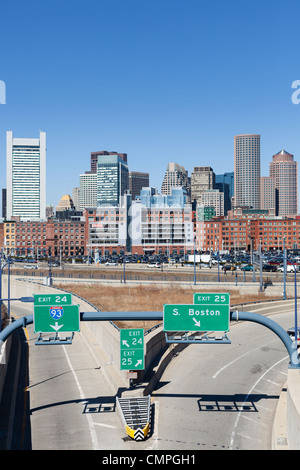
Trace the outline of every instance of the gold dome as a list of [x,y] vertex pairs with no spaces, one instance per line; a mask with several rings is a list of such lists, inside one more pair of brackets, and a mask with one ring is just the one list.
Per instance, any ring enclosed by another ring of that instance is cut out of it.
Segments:
[[56,211],[61,211],[74,208],[74,204],[72,199],[70,195],[63,195],[60,200],[59,203],[56,208]]

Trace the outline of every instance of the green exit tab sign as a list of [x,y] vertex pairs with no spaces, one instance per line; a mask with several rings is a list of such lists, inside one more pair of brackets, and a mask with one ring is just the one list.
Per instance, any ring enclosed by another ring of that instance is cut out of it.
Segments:
[[230,294],[228,293],[194,293],[194,299],[193,297],[194,304],[200,304],[207,305],[205,304],[214,305],[220,305],[218,304],[226,305],[230,305]]
[[39,306],[58,305],[71,305],[72,303],[72,294],[44,294],[40,295],[34,295],[34,306]]

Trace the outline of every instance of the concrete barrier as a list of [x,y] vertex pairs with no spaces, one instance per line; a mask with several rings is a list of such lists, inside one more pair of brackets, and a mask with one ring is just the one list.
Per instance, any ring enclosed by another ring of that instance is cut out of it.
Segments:
[[11,345],[12,339],[10,336],[8,339],[1,348],[0,359],[0,403],[1,403],[3,392],[4,387],[7,373],[7,369],[10,355]]
[[287,440],[290,450],[300,450],[300,392],[299,394],[300,386],[300,371],[291,369],[288,371],[287,390]]

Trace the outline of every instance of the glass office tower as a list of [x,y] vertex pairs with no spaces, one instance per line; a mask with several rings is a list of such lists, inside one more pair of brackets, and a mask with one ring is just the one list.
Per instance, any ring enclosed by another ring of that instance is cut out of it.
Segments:
[[117,155],[98,155],[97,172],[97,205],[99,206],[103,205],[114,206],[118,206],[120,201],[120,197],[125,194],[125,192],[128,188],[128,164]]

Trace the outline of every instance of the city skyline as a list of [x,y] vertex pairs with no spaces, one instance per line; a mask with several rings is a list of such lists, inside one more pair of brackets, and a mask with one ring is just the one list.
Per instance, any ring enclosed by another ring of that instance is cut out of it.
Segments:
[[[158,194],[168,194],[171,187],[183,185],[187,191],[191,200],[196,202],[197,198],[195,193],[197,184],[193,179],[193,175],[204,174],[203,189],[220,190],[226,198],[224,185],[216,184],[215,177],[223,178],[227,175],[233,175],[233,181],[231,185],[237,188],[246,188],[250,181],[249,191],[243,190],[246,195],[242,196],[240,189],[238,191],[239,196],[234,198],[234,207],[249,207],[257,209],[270,208],[270,198],[275,197],[275,192],[272,197],[266,185],[268,180],[274,179],[275,173],[271,176],[271,170],[274,166],[274,159],[280,157],[280,170],[276,170],[277,191],[279,190],[279,199],[276,205],[279,216],[292,216],[298,214],[297,205],[298,192],[297,194],[298,179],[297,162],[292,154],[283,150],[272,156],[273,162],[269,161],[269,169],[270,175],[261,175],[260,142],[261,136],[256,134],[234,135],[234,171],[217,175],[212,167],[194,167],[190,175],[184,167],[176,162],[169,162],[162,180],[161,188],[155,188]],[[87,207],[95,207],[107,202],[99,193],[107,190],[109,180],[106,175],[101,184],[97,167],[102,160],[105,165],[112,159],[116,159],[126,167],[126,183],[122,183],[122,190],[119,195],[124,194],[125,189],[129,189],[129,174],[148,175],[148,184],[140,186],[140,191],[143,187],[154,186],[149,183],[151,176],[147,173],[136,172],[129,167],[126,153],[120,153],[104,150],[90,153],[90,169],[79,175],[79,187],[73,186],[72,195],[77,189],[79,198],[77,206],[81,210]],[[7,197],[3,195],[3,190],[8,194],[8,205],[12,200],[12,175],[10,157],[12,152],[11,147],[13,141],[27,145],[32,144],[39,145],[39,139],[25,138],[12,138],[12,131],[7,131],[7,182],[10,181],[9,190],[2,188],[2,199]],[[46,159],[44,154],[43,173],[41,188],[43,207],[40,211],[40,218],[45,218],[41,214],[46,213],[46,207],[56,207],[51,204],[45,204],[46,182],[47,181],[45,167]],[[40,131],[40,137],[43,136],[44,144],[44,149],[42,153],[46,154],[45,139],[46,133]],[[211,173],[209,185],[205,174]],[[185,175],[186,181],[182,181],[181,173]],[[64,197],[67,193],[63,192],[59,198]],[[169,178],[167,191],[166,178]],[[116,180],[114,185],[121,186]],[[91,185],[95,187],[91,194]],[[286,183],[282,185],[282,177]],[[116,175],[111,175],[115,181]],[[79,190],[82,185],[83,193]],[[116,199],[114,205],[118,204]],[[12,213],[10,208],[8,214]],[[275,191],[275,186],[271,191]],[[242,167],[239,162],[243,163]]]
[[[40,129],[47,133],[47,203],[56,206],[64,193],[72,194],[72,189],[79,185],[79,176],[89,169],[91,153],[105,148],[128,153],[129,170],[150,173],[150,185],[160,188],[167,163],[174,161],[184,166],[190,175],[195,166],[211,166],[216,173],[232,172],[234,167],[233,135],[252,133],[261,135],[261,176],[269,176],[268,166],[273,155],[286,148],[298,162],[300,151],[299,131],[300,107],[292,102],[292,83],[299,78],[296,45],[298,41],[297,17],[300,7],[295,1],[281,2],[256,1],[246,4],[232,0],[228,3],[217,1],[213,4],[192,0],[187,5],[178,0],[161,2],[155,1],[73,1],[71,9],[55,0],[41,3],[31,0],[25,3],[13,1],[3,7],[4,20],[0,33],[0,38],[4,45],[0,80],[5,83],[6,93],[5,104],[0,104],[0,186],[5,188],[5,134],[9,129],[19,138],[30,136],[37,138]],[[289,36],[274,35],[274,24],[286,25]],[[32,61],[27,59],[33,55],[41,57],[38,71],[32,69]],[[35,30],[28,29],[29,19],[35,23]],[[16,73],[16,62],[22,74]],[[55,39],[51,32],[55,25]]]

